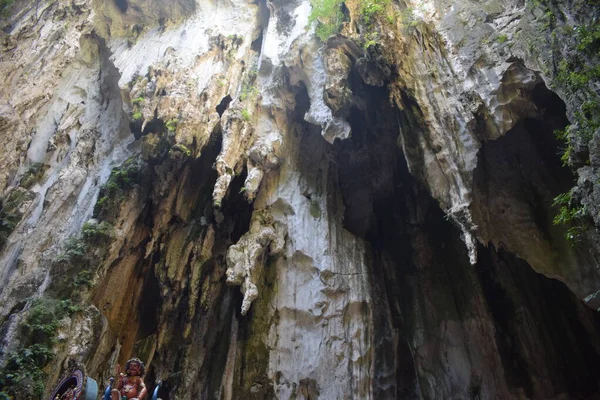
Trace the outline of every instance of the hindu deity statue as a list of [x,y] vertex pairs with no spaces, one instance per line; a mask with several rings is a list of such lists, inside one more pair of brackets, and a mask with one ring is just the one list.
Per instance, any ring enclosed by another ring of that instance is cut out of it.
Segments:
[[147,393],[147,389],[144,383],[143,378],[145,371],[143,362],[137,358],[133,358],[128,360],[125,366],[125,374],[120,372],[120,366],[117,364],[117,377],[116,388],[112,389],[111,394],[111,400],[145,400]]

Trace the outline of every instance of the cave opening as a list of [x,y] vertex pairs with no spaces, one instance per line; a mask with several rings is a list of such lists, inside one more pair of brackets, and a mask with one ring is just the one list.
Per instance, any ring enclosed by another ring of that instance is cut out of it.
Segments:
[[223,114],[228,107],[232,100],[232,98],[228,93],[228,95],[224,97],[218,105],[217,104],[216,110],[221,118]]
[[[134,247],[120,249],[122,256],[110,268],[110,272],[95,289],[94,302],[100,307],[110,305],[115,297],[123,300],[124,311],[117,313],[109,310],[105,313],[115,336],[122,344],[120,362],[134,354],[147,361],[153,345],[157,346],[148,371],[147,384],[151,391],[158,378],[165,378],[165,371],[178,371],[179,351],[183,344],[197,343],[197,347],[215,348],[210,362],[199,372],[199,378],[211,377],[211,385],[202,386],[218,392],[214,384],[223,373],[228,348],[233,307],[230,307],[233,289],[226,287],[224,280],[214,279],[225,275],[224,251],[248,230],[252,207],[238,194],[244,180],[243,173],[232,182],[232,187],[221,211],[229,216],[221,223],[216,222],[212,205],[212,191],[218,176],[213,164],[221,150],[222,130],[217,126],[200,157],[169,156],[170,152],[161,155],[162,161],[148,160],[144,174],[149,176],[140,185],[138,204],[143,210],[135,223],[136,239],[125,245]],[[168,264],[167,251],[172,241],[182,240],[185,245],[195,242],[201,243],[214,234],[213,259],[202,261],[201,267],[192,264],[198,260],[193,256],[177,259],[177,268],[183,268],[183,279],[175,281],[164,272]],[[166,398],[171,387],[176,387],[182,382],[170,376],[159,393]],[[192,290],[189,276],[193,268],[200,268],[198,289]],[[169,201],[152,189],[164,184],[164,191],[175,194]],[[160,329],[167,326],[171,333],[164,341],[159,342]],[[184,332],[190,324],[195,327],[190,337],[185,337]],[[195,321],[190,321],[191,302],[197,311],[192,315]],[[134,258],[141,260],[133,268],[128,261]],[[163,126],[160,120],[154,121],[160,132]]]
[[[414,236],[419,235],[441,236],[433,239],[450,260],[469,261],[457,234],[452,244],[441,243],[451,241],[442,234],[454,229],[443,217],[443,213],[418,182],[410,174],[402,151],[397,141],[400,117],[390,104],[387,90],[383,88],[368,87],[359,83],[357,76],[353,74],[350,79],[353,93],[362,97],[350,111],[347,119],[352,129],[352,138],[335,143],[334,150],[338,174],[338,182],[344,204],[344,228],[364,239],[372,246],[371,269],[373,286],[372,293],[375,305],[374,326],[377,346],[375,350],[377,365],[382,366],[376,372],[374,380],[375,398],[411,398],[419,395],[419,380],[416,363],[411,345],[414,323],[413,318],[408,311],[418,296],[414,284],[421,279],[415,257],[419,257],[419,252],[433,253],[433,249],[415,249]],[[449,290],[441,284],[452,276],[446,276],[447,266],[437,259],[433,281],[438,293]],[[452,253],[456,247],[462,250],[462,257]],[[425,229],[420,227],[427,224],[432,225]],[[434,254],[428,254],[428,258],[435,258]]]
[[251,49],[259,54],[262,50],[263,36],[263,32],[261,31],[256,39],[252,41],[251,45]]
[[136,140],[141,138],[141,137],[151,133],[159,134],[161,135],[167,133],[167,128],[164,120],[155,116],[152,120],[146,122],[146,124],[144,127],[144,120],[142,119],[130,120],[129,124],[130,130],[134,136]]
[[[153,293],[160,293],[160,285],[153,268],[147,266],[144,275],[142,293],[146,294],[139,300],[137,313],[140,319],[140,328],[137,334],[139,339],[144,339],[156,333],[158,328],[158,318],[159,312],[162,306],[162,301],[161,296],[149,295]],[[155,254],[153,262],[161,261],[155,257],[159,254]]]
[[[458,228],[449,222],[443,211],[424,186],[410,172],[396,137],[400,129],[424,129],[414,122],[419,120],[418,103],[409,110],[397,110],[390,106],[385,89],[362,86],[353,81],[352,91],[363,98],[348,115],[353,137],[334,144],[339,186],[344,202],[344,227],[371,244],[370,262],[374,308],[375,363],[374,390],[376,397],[409,398],[423,396],[442,399],[457,390],[467,396],[484,398],[495,393],[491,382],[499,375],[495,367],[482,368],[476,355],[495,347],[501,360],[508,390],[534,397],[538,395],[554,396],[565,391],[576,396],[597,393],[597,388],[591,377],[598,372],[592,366],[589,372],[581,370],[597,364],[598,350],[598,316],[584,305],[560,282],[538,275],[527,261],[518,259],[513,252],[480,246],[481,258],[475,268],[471,266],[467,251]],[[537,85],[530,96],[542,112],[540,116],[523,119],[504,137],[485,143],[476,175],[477,188],[488,185],[488,194],[510,192],[526,207],[531,224],[551,231],[553,211],[549,208],[555,195],[570,188],[573,182],[571,172],[562,166],[558,153],[561,144],[552,133],[556,129],[563,129],[567,125],[564,103],[543,85]],[[438,369],[440,375],[449,374],[459,385],[460,389],[434,384],[427,379]],[[473,318],[492,322],[497,335],[470,324]],[[546,391],[533,382],[560,376],[557,384]],[[562,355],[561,341],[572,344],[578,340],[576,355]],[[563,378],[559,367],[561,356],[573,370]],[[447,356],[461,351],[468,360],[466,366],[460,357],[453,361]],[[523,316],[523,312],[530,313],[535,327]],[[547,369],[532,368],[531,364],[548,365]],[[561,333],[551,333],[559,325]],[[449,345],[448,341],[462,343]]]
[[126,0],[115,0],[115,3],[121,12],[125,13],[127,10],[129,6],[128,1]]
[[[495,338],[504,368],[507,381],[511,386],[522,389],[528,398],[551,398],[559,394],[567,394],[572,398],[596,398],[600,388],[597,378],[600,374],[600,315],[580,301],[562,282],[547,277],[534,271],[528,263],[501,247],[497,249],[492,245],[486,247],[478,245],[479,260],[475,267],[495,326]],[[538,383],[547,382],[546,386]]]
[[[551,206],[555,196],[570,189],[573,184],[573,176],[569,169],[563,166],[558,155],[560,143],[554,136],[553,131],[564,124],[556,125],[545,119],[527,118],[520,121],[508,132],[503,137],[484,143],[478,155],[478,164],[474,174],[474,199],[477,221],[484,221],[480,213],[487,212],[489,220],[514,224],[511,212],[518,212],[521,208],[528,215],[531,223],[544,234],[549,234],[551,230],[553,214]],[[500,198],[505,195],[507,199]],[[510,226],[505,229],[511,230]],[[510,236],[511,232],[505,235]]]
[[538,115],[522,118],[504,135],[494,140],[484,142],[478,154],[478,162],[473,174],[473,193],[472,212],[474,224],[478,226],[477,235],[482,243],[502,244],[507,249],[527,261],[536,271],[563,281],[581,298],[598,289],[593,284],[599,280],[592,254],[586,246],[569,243],[565,238],[567,227],[553,222],[558,210],[553,204],[556,196],[569,191],[574,186],[574,177],[570,169],[564,166],[560,158],[564,143],[555,136],[554,131],[564,129],[568,123],[565,103],[541,82],[530,91],[530,98],[538,111]]
[[253,209],[251,205],[245,199],[241,194],[243,191],[245,181],[247,177],[247,170],[244,168],[241,173],[236,175],[231,182],[228,191],[228,193],[222,206],[221,211],[224,215],[234,217],[235,221],[230,230],[230,240],[232,244],[237,242],[244,233],[248,232]]
[[[239,296],[239,289],[227,286],[224,278],[227,267],[225,259],[227,248],[238,241],[242,235],[248,231],[253,208],[240,193],[245,181],[247,173],[245,169],[235,176],[218,211],[213,208],[212,194],[218,175],[213,165],[222,148],[222,130],[218,125],[199,159],[191,160],[180,190],[182,202],[190,207],[189,214],[182,219],[193,225],[189,239],[197,241],[209,235],[214,235],[210,259],[203,261],[198,279],[199,283],[196,295],[195,310],[191,324],[194,328],[187,339],[177,333],[169,345],[171,350],[164,351],[165,354],[170,354],[183,343],[189,344],[193,354],[203,353],[210,354],[210,362],[204,362],[201,367],[194,372],[194,378],[198,384],[190,388],[191,398],[207,398],[220,390],[221,380],[225,373],[231,338],[232,320],[241,303]],[[193,293],[188,288],[182,295],[181,306],[172,313],[171,325],[176,332],[183,332],[190,319],[188,304]],[[183,384],[180,376],[167,379],[161,391],[168,391],[170,387],[175,388]],[[174,360],[171,355],[166,363],[176,366],[189,355],[181,355],[179,360]],[[189,269],[193,268],[194,259],[189,259]],[[246,323],[247,318],[240,318],[240,324]],[[182,225],[184,221],[175,221]]]

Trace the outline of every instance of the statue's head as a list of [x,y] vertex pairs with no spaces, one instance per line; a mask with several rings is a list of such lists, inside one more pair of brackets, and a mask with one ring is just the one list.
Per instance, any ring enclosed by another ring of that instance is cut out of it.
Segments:
[[144,364],[140,359],[136,358],[131,358],[133,359],[128,360],[125,366],[125,370],[127,375],[132,376],[143,376],[145,373],[145,369]]

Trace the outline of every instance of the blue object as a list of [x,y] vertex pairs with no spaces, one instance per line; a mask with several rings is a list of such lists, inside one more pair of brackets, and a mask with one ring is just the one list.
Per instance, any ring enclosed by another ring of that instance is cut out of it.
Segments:
[[87,377],[87,383],[85,389],[85,396],[84,400],[96,400],[98,395],[98,385],[96,381],[94,379]]
[[114,381],[114,378],[110,378],[110,382],[107,388],[106,389],[102,400],[111,400],[111,395],[112,385]]
[[158,400],[158,393],[159,389],[163,382],[159,381],[155,389],[151,400]]

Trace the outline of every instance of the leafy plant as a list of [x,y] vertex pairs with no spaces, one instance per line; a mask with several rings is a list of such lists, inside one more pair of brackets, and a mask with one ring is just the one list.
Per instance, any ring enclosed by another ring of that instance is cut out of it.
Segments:
[[341,7],[343,0],[311,0],[312,9],[309,18],[309,23],[316,23],[317,25],[315,31],[316,34],[319,39],[324,42],[331,36],[340,32],[344,16]]
[[8,238],[23,216],[20,208],[28,195],[28,192],[22,189],[16,189],[11,192],[4,201],[0,201],[0,250],[4,245]]
[[79,287],[84,286],[90,288],[93,286],[93,273],[89,270],[85,269],[78,272],[76,277],[75,280],[75,286]]
[[190,157],[191,157],[192,153],[192,151],[184,145],[180,143],[178,143],[171,147],[171,149],[169,150],[170,154],[172,152],[179,152],[184,154],[185,156]]
[[258,89],[254,86],[250,85],[251,86],[244,87],[240,95],[240,101],[244,101],[248,99],[256,97],[259,93]]
[[76,237],[72,237],[66,240],[66,244],[61,254],[59,254],[56,260],[58,262],[66,262],[70,263],[81,262],[85,256],[87,247],[85,242]]
[[103,221],[99,223],[86,222],[82,228],[82,236],[85,242],[90,243],[95,243],[101,240],[113,237],[113,227],[107,221]]
[[411,7],[408,7],[402,11],[401,16],[401,20],[403,25],[407,27],[413,27],[417,25],[418,23],[417,18],[415,14],[415,10]]
[[502,34],[498,36],[497,41],[498,43],[502,44],[508,41],[508,36],[506,34]]
[[177,118],[170,118],[172,119],[168,120],[165,126],[169,132],[173,132],[176,130],[178,123],[179,122]]
[[16,399],[34,400],[42,398],[44,393],[44,381],[46,377],[43,368],[54,358],[53,348],[56,342],[59,325],[59,321],[65,317],[81,310],[69,300],[59,300],[48,298],[41,298],[33,301],[26,318],[20,327],[20,344],[16,351],[7,355],[6,363],[0,370],[0,399],[12,397]]
[[372,40],[367,40],[364,45],[364,49],[366,50],[376,45],[378,43],[375,40],[371,39]]
[[385,9],[390,2],[390,0],[361,0],[360,11],[361,17],[366,25],[369,26],[373,23],[376,16],[381,15],[385,10]]
[[100,222],[89,222],[84,225],[80,236],[72,237],[67,240],[62,252],[52,264],[51,273],[53,278],[47,292],[57,297],[79,300],[85,288],[92,288],[94,272],[113,237],[113,226],[104,221]]
[[248,100],[253,101],[255,100],[259,93],[258,89],[254,84],[258,75],[258,71],[256,67],[249,69],[244,78],[240,95],[240,100],[244,101]]
[[94,210],[94,215],[105,219],[112,210],[124,199],[125,195],[140,179],[141,161],[133,157],[124,162],[122,166],[114,168],[108,180],[100,190],[99,197]]
[[[589,163],[589,153],[585,151],[575,151],[575,149],[584,149],[600,126],[600,97],[598,91],[597,83],[600,78],[600,21],[593,19],[591,23],[578,26],[569,26],[567,21],[562,28],[557,26],[561,20],[555,16],[550,2],[543,1],[539,2],[548,8],[544,18],[546,22],[544,27],[552,30],[550,37],[553,54],[559,57],[554,71],[554,84],[562,89],[567,97],[566,101],[571,104],[573,111],[570,117],[571,124],[563,130],[556,130],[555,134],[558,139],[564,141],[565,145],[561,158],[564,165],[576,168]],[[583,232],[588,229],[585,216],[587,211],[580,203],[580,199],[573,199],[570,191],[559,196],[555,200],[555,206],[559,207],[559,212],[554,220],[554,224],[568,224],[572,225],[568,230],[566,236],[568,240],[574,240]],[[552,71],[545,72],[550,75]]]
[[553,225],[571,224],[575,224],[568,228],[565,237],[567,240],[572,241],[576,240],[586,229],[584,225],[585,209],[583,206],[576,207],[575,202],[572,196],[572,191],[563,193],[554,198],[553,207],[558,207],[559,210],[553,221]]
[[35,162],[28,166],[22,177],[20,182],[20,186],[28,189],[32,187],[33,185],[41,180],[45,174],[46,168],[45,164],[37,162]]
[[142,96],[140,96],[132,100],[132,104],[136,105],[140,105],[145,102],[145,98]]
[[245,109],[241,111],[242,119],[243,117],[244,121],[248,121],[247,122],[251,120],[251,116],[248,110],[246,109]]
[[13,5],[14,1],[15,0],[0,0],[0,17],[7,17],[11,6]]
[[143,119],[143,114],[139,111],[137,111],[133,113],[132,117],[133,121],[139,121]]
[[379,41],[379,33],[377,32],[367,32],[364,36],[365,41],[362,47],[366,50],[377,45]]
[[597,50],[600,45],[600,23],[595,23],[588,25],[583,25],[573,28],[577,35],[577,49],[581,52],[586,52],[591,53]]

